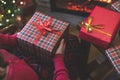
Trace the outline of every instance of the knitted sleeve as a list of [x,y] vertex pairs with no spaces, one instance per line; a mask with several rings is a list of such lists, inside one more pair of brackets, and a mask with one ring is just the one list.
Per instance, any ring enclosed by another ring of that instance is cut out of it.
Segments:
[[53,62],[54,60],[54,66],[55,68],[53,80],[70,80],[68,75],[67,70],[64,63],[64,59],[62,54],[57,54],[54,58]]
[[0,44],[3,45],[13,46],[17,44],[17,36],[16,38],[17,34],[9,35],[11,34],[4,34],[0,33]]

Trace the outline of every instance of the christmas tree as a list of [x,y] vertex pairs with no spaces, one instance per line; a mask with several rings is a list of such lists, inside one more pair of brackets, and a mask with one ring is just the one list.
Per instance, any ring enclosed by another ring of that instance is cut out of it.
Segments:
[[22,7],[20,6],[24,5],[24,2],[20,0],[0,0],[0,28],[4,28],[6,26],[11,25],[9,24],[17,25],[20,20],[21,22],[21,17],[20,16],[22,12]]

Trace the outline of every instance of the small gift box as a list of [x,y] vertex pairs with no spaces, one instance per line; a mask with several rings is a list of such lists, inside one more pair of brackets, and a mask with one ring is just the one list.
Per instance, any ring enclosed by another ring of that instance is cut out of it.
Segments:
[[54,55],[59,43],[61,39],[62,38],[66,36],[68,32],[69,23],[56,19],[46,15],[39,12],[35,12],[34,14],[28,22],[24,27],[18,34],[17,36],[18,40],[18,45],[19,43],[20,48],[28,52],[25,54],[28,56],[34,56],[37,60],[37,58],[43,60],[47,60],[51,59]]
[[120,0],[117,1],[112,4],[111,5],[112,9],[116,10],[116,11],[120,12]]
[[81,23],[80,26],[81,27],[79,36],[80,38],[85,40],[96,45],[101,47],[106,48],[109,46],[112,41],[112,40],[115,35],[115,34],[117,31],[120,20],[120,14],[111,10],[106,9],[102,7],[96,6],[93,10],[88,18],[86,18],[86,20]]
[[110,48],[105,50],[105,53],[112,64],[120,75],[120,45],[118,46],[114,46],[116,47]]

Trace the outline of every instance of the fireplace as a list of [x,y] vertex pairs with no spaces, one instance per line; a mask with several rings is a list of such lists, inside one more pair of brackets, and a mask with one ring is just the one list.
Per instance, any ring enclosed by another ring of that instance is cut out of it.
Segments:
[[68,13],[74,14],[82,16],[86,16],[85,17],[89,15],[92,10],[96,5],[104,7],[112,2],[114,0],[50,0],[51,8],[52,11],[56,11]]

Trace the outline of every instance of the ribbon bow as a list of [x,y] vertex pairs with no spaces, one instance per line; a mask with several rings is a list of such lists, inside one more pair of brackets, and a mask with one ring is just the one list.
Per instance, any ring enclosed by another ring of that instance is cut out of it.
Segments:
[[113,36],[112,35],[108,33],[101,30],[99,29],[104,29],[103,25],[101,24],[97,25],[93,25],[91,24],[92,22],[93,17],[92,19],[92,17],[88,17],[87,22],[86,21],[82,21],[79,25],[81,27],[85,27],[87,32],[92,32],[93,29],[99,32],[109,36]]
[[[48,30],[49,33],[50,32],[60,35],[61,35],[61,32],[59,30],[55,30],[51,28],[50,27],[51,24],[53,20],[53,18],[52,18],[48,21],[44,21],[43,23],[39,17],[37,20],[37,22],[32,22],[31,21],[32,25],[36,27],[39,32],[40,30],[40,34],[38,35],[37,36],[34,42],[34,44],[38,44],[37,43],[41,36],[46,34]],[[39,22],[39,23],[38,24],[38,22]]]

